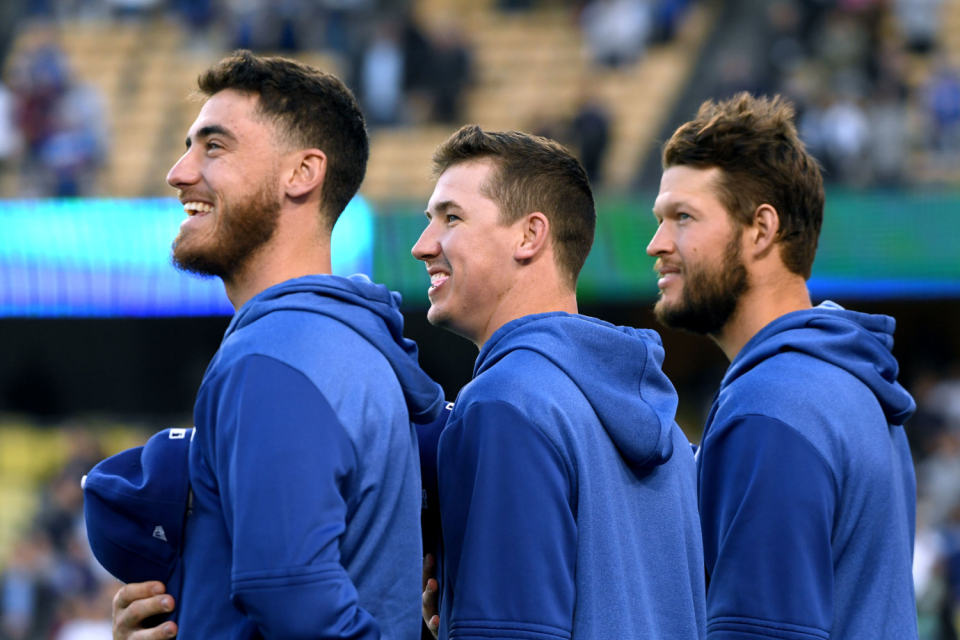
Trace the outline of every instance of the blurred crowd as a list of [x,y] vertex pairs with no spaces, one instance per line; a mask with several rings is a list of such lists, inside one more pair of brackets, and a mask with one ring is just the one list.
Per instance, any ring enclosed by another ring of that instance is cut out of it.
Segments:
[[325,51],[340,60],[341,73],[357,94],[372,126],[389,126],[412,122],[458,122],[461,112],[461,95],[471,78],[471,52],[453,15],[428,29],[413,19],[412,2],[405,0],[48,0],[32,3],[32,18],[57,23],[67,20],[113,20],[131,22],[176,18],[188,34],[189,47],[225,51],[242,48],[265,53],[293,54],[303,51]]
[[[802,137],[824,167],[827,181],[853,186],[894,186],[952,180],[960,173],[960,69],[938,42],[942,0],[740,0],[762,7],[753,37],[759,40],[759,57],[734,42],[717,54],[713,98],[744,90],[756,93],[783,93],[796,103]],[[339,60],[341,72],[359,97],[372,128],[433,122],[454,125],[464,122],[464,95],[477,75],[475,53],[465,26],[453,14],[432,17],[428,26],[418,20],[411,0],[46,0],[31,3],[32,18],[57,22],[68,19],[136,21],[164,17],[178,19],[190,35],[191,46],[220,49],[248,48],[263,52],[324,51]],[[90,194],[94,173],[103,164],[109,140],[103,100],[93,88],[77,81],[52,35],[10,62],[5,87],[0,82],[0,173],[17,165],[21,195],[69,196]],[[652,43],[671,41],[691,0],[567,0],[555,3],[566,7],[583,32],[584,54],[599,68],[617,68],[637,62]],[[611,114],[586,86],[577,114],[560,122],[537,121],[528,128],[553,135],[578,152],[594,181],[600,180],[611,128]],[[541,0],[497,0],[502,11],[521,12],[542,4]]]
[[100,567],[91,553],[84,528],[81,479],[103,456],[96,439],[84,428],[72,425],[64,427],[70,451],[64,465],[41,486],[37,497],[38,507],[35,515],[3,559],[3,569],[0,575],[0,640],[109,640],[112,636],[110,616],[112,599],[121,584]]
[[[187,35],[188,48],[218,53],[240,48],[283,54],[317,50],[329,55],[360,101],[371,128],[437,123],[457,126],[464,123],[464,96],[477,75],[475,53],[460,17],[452,13],[431,16],[428,25],[417,19],[413,0],[40,0],[30,3],[29,23],[50,25],[33,46],[19,49],[7,65],[6,86],[0,81],[0,178],[15,172],[16,194],[23,197],[94,195],[97,171],[104,165],[110,142],[110,128],[103,98],[96,89],[77,80],[56,38],[56,26],[67,21],[115,21],[135,24],[158,19],[177,19]],[[599,68],[620,68],[636,63],[650,44],[672,40],[690,0],[567,0],[559,4],[583,30],[584,56]],[[601,163],[608,147],[610,115],[594,94],[585,93],[578,113],[562,122],[538,123],[532,126],[553,134],[581,155],[594,182],[601,179]],[[523,12],[543,4],[537,0],[498,0],[495,6],[505,12]]]
[[919,409],[906,427],[916,465],[918,493],[917,528],[914,563],[914,578],[917,598],[921,640],[954,640],[960,636],[960,363],[955,363],[944,372],[927,371],[917,377],[911,389]]
[[758,93],[782,92],[797,104],[801,134],[813,154],[821,161],[828,181],[847,185],[895,187],[910,183],[949,181],[960,166],[960,77],[955,61],[943,51],[939,38],[942,0],[833,0],[821,1],[773,0],[764,3],[760,59],[751,59],[738,50],[724,51],[719,63],[720,95],[728,95],[743,90]]
[[108,129],[102,96],[95,88],[78,80],[71,70],[52,28],[38,32],[34,45],[22,51],[9,62],[6,79],[9,84],[0,81],[0,175],[16,170],[17,192],[24,197],[71,197],[91,195],[94,175],[105,159],[108,142]]

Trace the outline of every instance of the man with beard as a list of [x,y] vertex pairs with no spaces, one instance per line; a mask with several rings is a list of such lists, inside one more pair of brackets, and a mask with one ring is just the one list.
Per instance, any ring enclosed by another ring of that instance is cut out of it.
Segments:
[[[369,153],[364,120],[350,92],[338,79],[296,62],[238,52],[201,75],[198,87],[207,100],[186,138],[187,151],[167,176],[170,185],[177,188],[187,216],[173,245],[173,260],[180,269],[221,278],[236,313],[199,389],[194,415],[196,430],[189,448],[190,509],[182,534],[182,575],[176,604],[159,582],[127,585],[114,600],[115,637],[154,638],[258,638],[329,637],[413,639],[419,637],[420,492],[414,420],[431,420],[443,410],[442,390],[418,368],[416,346],[403,338],[398,296],[362,277],[341,278],[330,275],[330,235],[335,222],[360,185]],[[174,537],[153,526],[143,528],[145,539],[123,542],[152,558]],[[141,629],[145,617],[175,608],[178,621]]]
[[[675,421],[676,393],[660,368],[664,353],[657,333],[618,326],[577,314],[576,281],[593,242],[596,214],[587,175],[579,162],[555,142],[514,132],[484,132],[476,125],[464,127],[439,147],[433,161],[437,183],[427,209],[428,225],[412,250],[431,275],[429,321],[471,340],[480,348],[472,381],[462,389],[438,444],[437,465],[442,542],[436,581],[430,580],[424,599],[427,622],[440,638],[576,639],[643,638],[690,640],[704,636],[704,581],[692,451]],[[439,619],[428,610],[439,593]]]
[[779,98],[755,98],[744,93],[727,102],[703,104],[696,118],[678,129],[664,148],[662,185],[653,211],[660,225],[646,251],[657,259],[661,295],[654,312],[665,325],[711,336],[731,361],[708,418],[697,459],[699,500],[708,583],[707,638],[727,640],[840,638],[869,640],[917,638],[917,622],[911,570],[915,519],[915,476],[902,424],[914,412],[914,401],[896,381],[898,365],[891,353],[894,319],[846,311],[830,301],[813,308],[807,289],[823,215],[824,196],[820,169],[797,137],[791,107]]

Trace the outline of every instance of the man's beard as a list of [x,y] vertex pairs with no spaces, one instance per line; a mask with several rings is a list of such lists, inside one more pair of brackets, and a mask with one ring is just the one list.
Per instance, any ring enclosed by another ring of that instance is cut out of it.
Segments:
[[172,258],[175,268],[202,276],[215,276],[227,281],[241,270],[252,256],[274,236],[279,220],[280,202],[272,195],[269,186],[272,182],[265,181],[257,191],[245,201],[229,205],[225,202],[217,213],[218,219],[214,237],[205,241],[196,238],[191,242],[189,234],[179,233],[172,246]]
[[718,269],[703,263],[689,265],[684,271],[681,298],[677,304],[669,305],[661,298],[653,309],[658,321],[669,327],[688,331],[698,334],[717,335],[728,322],[736,310],[741,296],[749,290],[748,274],[741,257],[740,234],[734,233],[724,252],[721,264]]

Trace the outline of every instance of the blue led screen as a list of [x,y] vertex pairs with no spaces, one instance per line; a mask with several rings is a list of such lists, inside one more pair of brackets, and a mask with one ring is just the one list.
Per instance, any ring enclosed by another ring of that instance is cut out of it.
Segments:
[[[0,316],[158,316],[229,315],[234,313],[218,278],[203,279],[176,271],[170,260],[170,246],[185,215],[178,200],[167,198],[126,200],[115,199],[27,200],[0,200]],[[336,225],[333,236],[333,272],[339,274],[372,273],[374,221],[370,206],[359,196],[352,201]]]

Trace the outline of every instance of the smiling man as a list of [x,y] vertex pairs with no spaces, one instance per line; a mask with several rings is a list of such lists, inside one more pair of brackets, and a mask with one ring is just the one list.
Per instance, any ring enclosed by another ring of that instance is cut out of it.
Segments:
[[468,125],[442,144],[432,159],[437,183],[426,212],[429,223],[412,251],[431,275],[429,320],[474,342],[480,349],[472,381],[462,389],[438,446],[439,499],[442,527],[442,554],[438,563],[440,614],[432,626],[442,638],[580,639],[647,638],[692,640],[704,636],[702,549],[696,510],[693,454],[674,420],[677,395],[660,368],[664,354],[659,337],[652,331],[619,327],[577,314],[576,281],[593,241],[596,214],[590,186],[581,164],[555,142],[518,133],[488,133]]
[[753,98],[745,93],[725,103],[704,103],[695,119],[679,128],[663,149],[664,172],[654,210],[659,226],[646,251],[657,259],[661,295],[654,312],[665,325],[712,336],[731,362],[709,416],[697,457],[699,500],[706,566],[710,578],[707,596],[707,629],[710,640],[908,639],[918,637],[912,574],[916,478],[902,424],[914,410],[913,400],[896,381],[898,366],[892,354],[894,319],[848,311],[828,302],[813,308],[807,288],[823,217],[824,195],[820,170],[796,135],[792,108],[780,99]]
[[[179,268],[222,279],[236,313],[199,389],[194,412],[196,431],[189,449],[190,515],[183,503],[182,582],[176,604],[157,583],[127,585],[115,599],[115,636],[147,640],[177,635],[181,638],[419,638],[420,489],[414,420],[431,420],[443,410],[442,390],[418,368],[416,346],[403,338],[398,296],[360,276],[348,279],[329,275],[331,228],[363,180],[369,145],[363,118],[350,92],[338,79],[296,62],[238,52],[200,76],[199,85],[206,102],[187,136],[186,151],[167,176],[169,184],[178,189],[187,216],[173,245],[173,259]],[[142,630],[143,618],[175,607],[178,622]],[[131,549],[166,543],[152,528]]]

